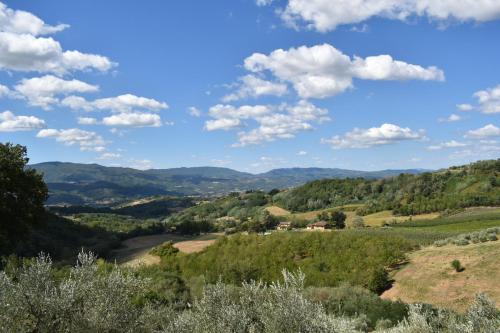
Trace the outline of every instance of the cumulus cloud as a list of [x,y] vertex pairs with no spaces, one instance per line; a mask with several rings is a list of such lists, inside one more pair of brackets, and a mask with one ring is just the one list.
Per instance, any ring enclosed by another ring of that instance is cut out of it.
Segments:
[[65,80],[52,75],[48,75],[44,76],[21,80],[20,83],[15,86],[16,93],[27,100],[30,105],[41,107],[45,109],[50,109],[51,105],[59,103],[58,95],[65,95],[76,92],[83,93],[95,92],[99,90],[98,86],[89,84],[75,79],[69,80]]
[[193,106],[189,107],[187,111],[188,111],[189,115],[193,116],[194,117],[200,117],[202,115],[201,111],[197,108]]
[[50,37],[37,37],[27,34],[17,34],[9,32],[0,32],[0,69],[18,71],[32,71],[44,73],[54,73],[60,75],[67,73],[71,71],[92,69],[105,72],[116,65],[106,57],[99,55],[82,53],[78,51],[63,51],[61,45],[57,41]]
[[[412,16],[425,17],[432,21],[437,21],[441,23],[450,21],[465,22],[469,21],[482,22],[493,20],[500,18],[500,3],[492,0],[352,0],[348,1],[340,0],[288,0],[286,7],[279,11],[281,17],[288,26],[298,29],[302,26],[322,32],[335,30],[338,26],[363,22],[373,17],[381,17],[396,20],[405,20]],[[257,4],[261,6],[271,4],[270,0],[257,0]]]
[[136,113],[132,112],[130,113],[122,113],[116,114],[106,117],[102,119],[102,124],[109,126],[118,126],[141,127],[160,127],[162,124],[161,118],[158,114],[144,113]]
[[298,151],[296,155],[300,156],[304,156],[307,155],[307,152],[303,150],[299,151]]
[[60,102],[61,104],[75,110],[81,109],[86,111],[99,110],[109,110],[116,113],[125,113],[132,112],[138,109],[141,109],[151,111],[159,111],[163,109],[167,109],[169,107],[166,103],[158,101],[154,99],[142,97],[131,94],[125,94],[113,97],[97,99],[93,101],[89,101],[79,96],[69,96]]
[[16,71],[51,73],[62,75],[75,70],[91,70],[106,71],[117,65],[102,55],[83,53],[76,50],[70,50],[64,51],[59,42],[50,37],[41,37],[41,35],[52,34],[63,30],[70,26],[63,24],[53,26],[46,24],[43,20],[28,12],[10,9],[4,4],[0,2],[0,69]]
[[470,111],[474,109],[474,108],[471,104],[467,104],[463,103],[465,104],[457,104],[456,106],[459,111]]
[[97,119],[96,118],[88,117],[78,117],[78,124],[85,125],[95,125],[99,123]]
[[45,121],[41,119],[34,116],[17,116],[10,111],[5,111],[0,114],[0,132],[5,132],[26,131],[45,127]]
[[385,123],[379,127],[374,127],[367,129],[356,128],[342,136],[334,136],[329,139],[322,139],[321,143],[333,145],[331,146],[335,149],[352,148],[370,148],[370,147],[397,143],[402,141],[421,140],[425,138],[423,130],[414,131],[407,127],[401,127],[397,125]]
[[70,26],[66,24],[59,24],[55,26],[48,25],[42,20],[36,16],[28,12],[20,10],[14,10],[9,8],[4,4],[0,2],[0,31],[16,33],[20,34],[43,35],[55,33],[64,30]]
[[313,129],[312,122],[320,123],[329,120],[328,114],[328,110],[320,108],[305,100],[301,100],[297,104],[293,105],[283,104],[278,106],[268,105],[246,105],[238,107],[220,104],[210,108],[208,115],[215,119],[210,120],[205,123],[205,129],[210,131],[217,130],[228,130],[250,126],[249,121],[257,123],[257,127],[246,131],[240,131],[238,134],[238,142],[232,146],[239,147],[254,144],[259,144],[285,138],[292,138],[299,132]]
[[447,148],[458,148],[467,146],[467,144],[453,140],[445,142],[435,145],[428,146],[428,148],[426,149],[433,150],[441,150]]
[[75,145],[79,146],[81,151],[92,151],[101,152],[105,150],[104,146],[108,143],[100,135],[94,132],[87,131],[76,128],[70,129],[63,129],[59,130],[55,129],[44,129],[38,132],[37,137],[40,138],[52,138],[61,143],[71,146]]
[[445,118],[439,118],[438,121],[441,122],[454,122],[459,121],[463,118],[462,117],[456,114],[451,114],[451,115]]
[[479,110],[483,113],[488,114],[500,113],[500,84],[495,87],[484,90],[479,91],[474,94],[478,101],[479,106]]
[[287,50],[279,49],[272,52],[268,55],[256,52],[244,60],[244,66],[247,70],[256,73],[270,72],[279,80],[291,83],[300,97],[305,98],[322,98],[333,96],[353,87],[353,79],[378,80],[427,80],[444,81],[444,72],[433,66],[425,68],[421,66],[395,60],[389,55],[381,55],[364,58],[355,56],[351,58],[327,43],[310,47],[304,46]]
[[489,124],[481,128],[475,130],[471,130],[466,133],[465,137],[468,138],[478,139],[482,139],[500,136],[500,128],[499,128],[492,124]]
[[243,99],[250,97],[255,98],[266,95],[281,96],[287,93],[287,86],[286,84],[271,82],[258,77],[254,75],[247,75],[240,78],[239,81],[236,85],[236,91],[223,97],[222,101],[226,103]]

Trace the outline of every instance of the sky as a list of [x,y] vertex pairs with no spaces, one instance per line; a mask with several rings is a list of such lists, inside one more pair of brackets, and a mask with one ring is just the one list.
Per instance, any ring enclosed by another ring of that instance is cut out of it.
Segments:
[[500,0],[220,0],[208,1],[180,0],[118,1],[17,0],[0,2],[0,141],[27,145],[30,162],[61,161],[131,167],[140,169],[188,166],[221,166],[254,173],[285,167],[327,167],[366,170],[417,168],[433,169],[500,157]]

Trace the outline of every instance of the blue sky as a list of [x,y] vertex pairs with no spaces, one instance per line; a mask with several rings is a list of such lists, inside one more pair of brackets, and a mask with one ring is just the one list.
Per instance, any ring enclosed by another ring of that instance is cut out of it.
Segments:
[[4,1],[0,9],[0,139],[28,146],[31,163],[55,160],[141,168],[161,168],[204,165],[223,166],[250,172],[259,172],[280,167],[334,167],[367,170],[394,168],[435,168],[500,157],[500,1],[428,0],[356,0],[348,3],[330,0],[116,1]]

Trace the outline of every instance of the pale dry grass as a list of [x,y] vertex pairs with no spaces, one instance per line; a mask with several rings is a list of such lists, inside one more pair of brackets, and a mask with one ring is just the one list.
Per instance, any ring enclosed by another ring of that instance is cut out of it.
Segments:
[[[408,221],[410,218],[409,216],[394,216],[392,211],[387,210],[364,216],[363,217],[365,225],[375,227],[381,226],[385,223],[394,222],[398,223]],[[434,219],[439,217],[439,213],[430,213],[426,214],[412,215],[411,219],[413,221]]]
[[271,215],[276,216],[285,216],[290,215],[290,212],[287,210],[277,206],[269,206],[265,208]]
[[[472,302],[477,293],[484,292],[500,306],[500,241],[495,241],[464,246],[449,245],[444,247],[428,247],[410,254],[409,257],[410,263],[394,273],[395,285],[385,293],[380,297],[388,299],[400,299],[405,302],[423,302],[463,312]],[[458,274],[451,266],[451,262],[457,258],[466,269]]]

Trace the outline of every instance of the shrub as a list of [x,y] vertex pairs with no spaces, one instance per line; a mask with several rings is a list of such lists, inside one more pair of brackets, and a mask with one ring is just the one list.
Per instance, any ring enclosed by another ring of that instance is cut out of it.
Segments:
[[467,239],[463,238],[458,238],[460,239],[456,239],[452,242],[456,245],[460,246],[464,246],[469,244],[469,241]]
[[366,286],[368,289],[379,294],[386,290],[390,287],[391,283],[389,279],[387,271],[384,268],[380,267],[374,270],[371,275],[371,279],[368,282]]
[[459,260],[456,259],[451,262],[451,266],[455,269],[456,272],[461,272],[465,269],[461,264]]
[[434,242],[434,246],[439,247],[440,247],[444,246],[448,244],[448,241],[446,240],[439,240]]
[[166,257],[174,256],[180,251],[172,245],[175,244],[171,241],[168,241],[154,248],[150,251],[150,254],[158,256],[162,258]]
[[494,241],[498,240],[498,238],[496,234],[492,233],[488,233],[487,237],[489,241]]

